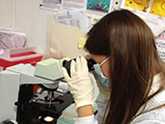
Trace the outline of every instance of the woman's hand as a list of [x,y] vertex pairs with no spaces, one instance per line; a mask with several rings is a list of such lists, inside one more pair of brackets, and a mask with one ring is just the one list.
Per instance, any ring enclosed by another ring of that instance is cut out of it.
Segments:
[[96,82],[91,80],[91,78],[88,70],[87,63],[86,59],[83,57],[77,57],[76,60],[72,60],[71,65],[71,76],[69,76],[65,68],[63,68],[65,78],[69,85],[70,91],[72,94],[74,98],[76,106],[78,113],[79,116],[88,116],[92,114],[93,114],[93,107],[94,101],[95,101],[97,97],[99,92],[98,89]]

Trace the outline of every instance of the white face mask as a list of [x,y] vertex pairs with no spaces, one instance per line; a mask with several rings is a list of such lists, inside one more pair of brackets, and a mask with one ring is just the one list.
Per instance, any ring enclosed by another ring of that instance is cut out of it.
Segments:
[[101,65],[102,65],[107,61],[109,60],[109,57],[104,60],[99,64],[95,64],[94,67],[94,75],[96,79],[100,82],[102,86],[107,87],[109,87],[110,82],[109,78],[104,75],[101,69]]

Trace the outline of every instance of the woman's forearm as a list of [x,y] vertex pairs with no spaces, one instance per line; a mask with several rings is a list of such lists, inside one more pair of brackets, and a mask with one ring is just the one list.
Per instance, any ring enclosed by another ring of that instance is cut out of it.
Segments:
[[93,109],[92,105],[87,105],[85,106],[80,107],[77,109],[78,117],[85,117],[93,115]]

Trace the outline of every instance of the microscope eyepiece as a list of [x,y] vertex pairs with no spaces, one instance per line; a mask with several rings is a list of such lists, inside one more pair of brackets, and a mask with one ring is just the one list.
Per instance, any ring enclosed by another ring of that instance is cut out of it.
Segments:
[[[76,59],[73,59],[71,60],[67,61],[69,60],[64,60],[62,64],[63,64],[63,67],[65,67],[70,77],[70,71],[71,67],[70,69],[71,63],[72,60],[76,61]],[[87,64],[89,72],[93,71],[94,69],[93,65],[96,64],[96,61],[90,58],[91,59],[87,59]]]

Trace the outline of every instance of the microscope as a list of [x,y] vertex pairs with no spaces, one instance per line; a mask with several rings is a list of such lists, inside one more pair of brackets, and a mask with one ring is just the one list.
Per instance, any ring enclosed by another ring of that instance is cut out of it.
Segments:
[[[17,107],[17,112],[16,121],[20,124],[56,124],[58,119],[62,114],[63,111],[69,106],[74,103],[73,97],[72,96],[68,89],[68,87],[67,82],[64,81],[64,77],[62,69],[62,66],[65,67],[69,75],[70,75],[70,66],[71,60],[67,61],[68,60],[62,60],[64,61],[53,59],[48,59],[40,62],[36,65],[34,74],[35,78],[38,78],[43,80],[46,82],[54,82],[52,83],[42,83],[40,82],[32,84],[27,84],[25,83],[20,85],[17,102],[15,104]],[[89,71],[93,71],[93,65],[95,64],[95,60],[90,59],[88,60],[87,60]]]

